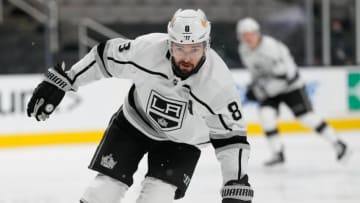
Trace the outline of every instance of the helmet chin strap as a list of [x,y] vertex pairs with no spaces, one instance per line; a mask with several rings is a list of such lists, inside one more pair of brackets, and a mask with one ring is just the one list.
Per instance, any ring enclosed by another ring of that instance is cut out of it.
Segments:
[[203,55],[198,63],[193,70],[187,73],[183,73],[180,69],[176,64],[173,56],[171,56],[171,60],[172,66],[173,71],[176,76],[181,78],[181,80],[185,80],[186,79],[193,74],[197,73],[201,67],[204,63],[206,59],[206,57],[207,56]]

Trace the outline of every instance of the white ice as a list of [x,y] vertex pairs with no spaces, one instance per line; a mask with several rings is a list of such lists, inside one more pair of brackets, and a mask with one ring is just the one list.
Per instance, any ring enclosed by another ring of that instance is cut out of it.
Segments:
[[[263,167],[262,163],[269,155],[265,138],[261,136],[249,136],[252,150],[248,170],[251,183],[255,191],[254,203],[352,203],[360,203],[360,131],[355,132],[342,132],[341,137],[353,148],[353,155],[345,165],[336,162],[334,149],[324,140],[318,136],[310,134],[301,134],[286,136],[282,136],[286,147],[286,153],[287,163],[282,167],[268,169]],[[76,145],[0,149],[0,203],[77,203],[86,186],[96,173],[89,170],[87,166],[96,148],[95,144],[90,145]],[[215,157],[213,150],[211,146],[203,150],[202,155],[185,198],[174,203],[193,203],[197,202],[208,203],[220,203],[221,174],[219,165]],[[123,203],[134,203],[140,188],[140,183],[146,171],[145,162],[142,162],[135,176],[135,182],[126,195]]]

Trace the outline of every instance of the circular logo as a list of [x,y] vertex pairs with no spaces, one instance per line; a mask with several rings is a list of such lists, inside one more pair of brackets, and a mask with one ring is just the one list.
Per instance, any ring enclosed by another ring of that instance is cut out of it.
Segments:
[[48,104],[45,106],[45,110],[47,113],[51,113],[54,109],[54,105],[52,104]]

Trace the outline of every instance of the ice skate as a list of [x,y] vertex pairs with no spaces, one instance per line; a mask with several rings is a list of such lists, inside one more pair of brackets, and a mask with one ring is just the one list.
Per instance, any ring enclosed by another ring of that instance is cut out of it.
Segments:
[[269,158],[271,159],[267,161],[263,164],[267,167],[270,167],[284,164],[285,162],[285,160],[283,150],[282,150],[279,152],[274,154],[273,157]]
[[346,162],[349,158],[351,154],[351,150],[349,148],[343,141],[340,140],[335,143],[336,157],[339,162]]

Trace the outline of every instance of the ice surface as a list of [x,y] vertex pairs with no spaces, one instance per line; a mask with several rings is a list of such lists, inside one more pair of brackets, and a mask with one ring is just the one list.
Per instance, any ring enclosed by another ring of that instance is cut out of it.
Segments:
[[[267,145],[263,136],[249,136],[252,150],[248,170],[251,183],[255,191],[254,203],[295,203],[299,202],[314,203],[360,203],[360,131],[353,132],[342,132],[341,135],[353,149],[353,155],[346,165],[338,164],[335,159],[335,153],[331,145],[317,135],[305,134],[282,136],[285,144],[287,162],[285,166],[270,169],[264,168],[262,164],[265,159],[269,157]],[[97,146],[93,145],[80,145],[37,147],[6,149],[0,149],[0,203],[78,203],[79,198],[96,172],[86,169]],[[221,177],[219,164],[215,157],[213,149],[209,146],[205,148],[185,198],[174,202],[181,203],[193,203],[197,202],[208,203],[221,203],[220,197]],[[135,176],[135,182],[126,195],[123,203],[131,203],[135,201],[140,189],[140,184],[146,171],[145,162],[142,162]]]

